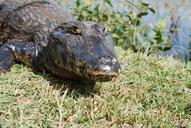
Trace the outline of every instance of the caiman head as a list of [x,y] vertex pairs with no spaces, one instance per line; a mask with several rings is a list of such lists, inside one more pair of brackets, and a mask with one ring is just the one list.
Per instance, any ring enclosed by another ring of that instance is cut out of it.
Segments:
[[62,24],[52,32],[50,38],[51,38],[48,46],[51,51],[51,55],[48,56],[53,60],[55,68],[56,67],[58,68],[53,72],[62,77],[73,79],[77,79],[79,78],[88,80],[93,81],[109,81],[116,77],[119,73],[121,68],[119,63],[116,57],[114,46],[111,34],[105,31],[105,29],[103,25],[99,23],[91,22],[70,21]]

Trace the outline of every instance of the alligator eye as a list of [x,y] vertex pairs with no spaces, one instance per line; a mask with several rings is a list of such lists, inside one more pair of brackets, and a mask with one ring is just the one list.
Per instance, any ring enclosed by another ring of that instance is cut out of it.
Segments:
[[73,27],[69,28],[69,31],[71,31],[71,33],[77,34],[81,34],[82,33],[82,29],[78,26],[71,26]]
[[78,27],[75,26],[72,31],[73,33],[77,34],[81,34],[82,30]]
[[74,24],[64,23],[62,24],[55,29],[58,30],[60,29],[66,32],[73,34],[81,34],[82,32],[82,28],[81,30],[80,26]]

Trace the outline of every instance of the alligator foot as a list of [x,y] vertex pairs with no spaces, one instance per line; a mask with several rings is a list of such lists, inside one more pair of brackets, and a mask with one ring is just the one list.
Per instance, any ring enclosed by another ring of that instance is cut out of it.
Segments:
[[28,66],[32,66],[32,62],[33,60],[36,56],[39,50],[37,45],[36,45],[32,42],[24,42],[20,41],[22,42],[8,42],[1,47],[0,48],[0,73],[4,73],[8,71],[11,67],[14,61],[20,62],[26,64]]
[[11,51],[11,50],[6,47],[2,46],[1,48],[0,46],[0,74],[3,73],[7,72],[11,67],[11,66],[13,62],[13,55]]

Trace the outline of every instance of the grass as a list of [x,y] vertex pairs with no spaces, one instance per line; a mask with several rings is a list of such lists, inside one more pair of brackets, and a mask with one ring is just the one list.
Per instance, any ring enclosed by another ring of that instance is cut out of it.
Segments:
[[22,65],[15,64],[10,72],[0,76],[0,128],[65,128],[63,127],[70,128],[116,128],[120,127],[125,128],[142,128],[140,127],[161,128],[186,127],[191,128],[191,63],[186,64],[169,58],[159,58],[138,53],[137,54],[117,48],[117,52],[122,66],[122,72],[118,78],[115,81],[106,83],[97,83],[95,87],[88,86],[87,87],[77,82],[63,81],[46,74],[36,74],[32,72],[30,68]]

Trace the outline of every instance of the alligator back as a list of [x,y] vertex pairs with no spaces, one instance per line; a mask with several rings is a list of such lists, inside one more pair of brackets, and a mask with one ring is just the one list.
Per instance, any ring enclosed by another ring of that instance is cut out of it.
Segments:
[[39,43],[40,46],[46,46],[48,39],[47,39],[50,33],[55,27],[59,25],[63,22],[70,20],[74,20],[72,15],[68,12],[64,8],[60,6],[53,0],[0,0],[0,40],[1,44],[8,42],[19,41],[34,41],[35,43]]

